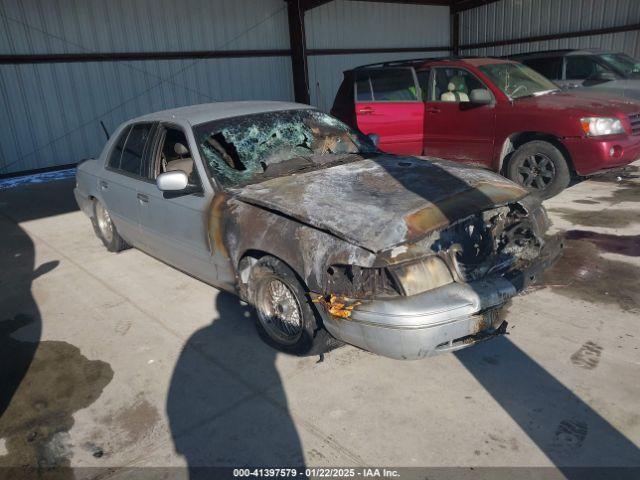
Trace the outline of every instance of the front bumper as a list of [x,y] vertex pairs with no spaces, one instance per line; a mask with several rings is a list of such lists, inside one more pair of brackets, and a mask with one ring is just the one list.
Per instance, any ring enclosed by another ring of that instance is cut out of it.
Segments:
[[335,337],[345,342],[378,354],[397,359],[418,359],[449,351],[455,351],[504,332],[503,320],[498,311],[506,302],[529,284],[535,281],[540,272],[552,264],[558,257],[562,248],[562,242],[557,236],[548,239],[537,261],[528,268],[503,277],[488,278],[468,283],[454,283],[410,297],[401,297],[385,300],[375,300],[356,304],[348,318],[333,317],[325,311],[324,320],[325,328]]
[[[631,136],[623,135],[618,135],[614,136],[601,138],[575,138],[565,139],[564,143],[568,150],[572,160],[576,172],[580,175],[589,175],[601,171],[626,165],[640,158],[640,135]],[[612,148],[616,153],[612,156],[610,153]]]

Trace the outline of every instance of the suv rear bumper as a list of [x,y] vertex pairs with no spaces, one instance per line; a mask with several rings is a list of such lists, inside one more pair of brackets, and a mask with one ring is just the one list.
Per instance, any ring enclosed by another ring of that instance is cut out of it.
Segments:
[[[604,139],[590,138],[568,138],[563,141],[573,161],[573,165],[579,175],[588,175],[612,168],[623,166],[640,159],[640,135],[632,136],[621,135]],[[612,148],[616,150],[616,155],[612,156],[610,152]]]
[[461,349],[504,332],[506,326],[498,311],[508,300],[536,279],[538,274],[549,266],[558,258],[563,243],[559,237],[550,237],[537,261],[527,269],[514,272],[510,276],[489,278],[468,283],[453,283],[415,296],[363,302],[355,305],[348,319],[329,315],[327,311],[323,311],[325,328],[335,337],[345,342],[381,355],[397,359],[419,359],[437,354]]

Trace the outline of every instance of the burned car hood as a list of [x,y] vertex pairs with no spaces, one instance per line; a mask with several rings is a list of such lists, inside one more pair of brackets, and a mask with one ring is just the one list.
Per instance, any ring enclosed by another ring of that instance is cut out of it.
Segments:
[[240,200],[288,216],[374,252],[378,252],[404,243],[417,241],[431,232],[469,215],[491,207],[519,200],[528,193],[516,184],[492,172],[433,159],[379,155],[302,173],[284,176],[230,190],[231,195]]

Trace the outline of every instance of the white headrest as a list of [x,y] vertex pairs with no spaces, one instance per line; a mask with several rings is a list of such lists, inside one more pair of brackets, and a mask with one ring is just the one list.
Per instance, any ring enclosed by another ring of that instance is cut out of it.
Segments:
[[456,90],[456,86],[453,82],[449,82],[447,87],[450,92],[452,92]]

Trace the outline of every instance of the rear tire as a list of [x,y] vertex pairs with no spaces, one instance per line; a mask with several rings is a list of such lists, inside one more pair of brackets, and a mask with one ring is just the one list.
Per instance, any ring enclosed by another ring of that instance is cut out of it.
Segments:
[[91,219],[96,235],[103,243],[109,252],[118,252],[130,247],[119,234],[115,225],[112,221],[111,217],[107,209],[97,198],[93,203],[93,215]]
[[257,330],[263,340],[277,350],[299,355],[318,355],[343,344],[333,338],[322,326],[308,292],[296,275],[287,265],[274,257],[264,255],[251,269],[248,286],[248,298],[256,310],[255,321]]
[[532,193],[544,199],[551,198],[565,189],[570,184],[571,174],[566,159],[560,150],[550,143],[545,141],[536,140],[525,143],[514,152],[507,167],[507,177],[513,181],[524,187]]

